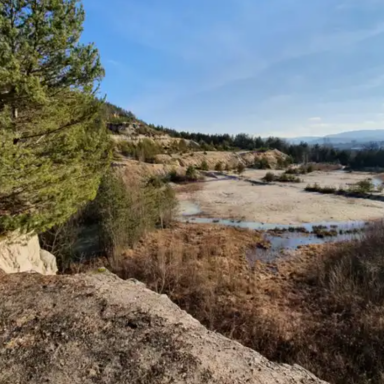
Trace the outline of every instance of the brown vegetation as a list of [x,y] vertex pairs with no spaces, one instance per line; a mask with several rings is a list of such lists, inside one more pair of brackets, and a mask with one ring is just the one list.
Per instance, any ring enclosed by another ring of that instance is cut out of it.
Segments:
[[268,183],[273,182],[292,183],[299,183],[303,181],[299,178],[291,174],[288,174],[284,173],[280,175],[277,175],[271,172],[267,172],[267,173],[262,180],[268,182]]
[[199,320],[209,328],[235,339],[276,361],[302,365],[320,377],[333,383],[381,383],[384,376],[383,348],[384,325],[380,319],[384,316],[384,263],[382,253],[384,248],[383,225],[368,233],[361,241],[343,245],[322,247],[308,247],[292,258],[271,265],[258,263],[251,268],[245,257],[261,239],[255,232],[225,228],[190,224],[177,226],[171,230],[165,230],[149,236],[133,251],[126,252],[122,259],[114,260],[113,269],[124,278],[133,277],[145,282],[151,289],[168,295],[172,300]]
[[285,174],[302,175],[314,172],[315,171],[330,172],[338,170],[339,170],[343,167],[339,164],[325,163],[308,163],[310,164],[305,164],[298,167],[292,167],[288,168],[285,172]]

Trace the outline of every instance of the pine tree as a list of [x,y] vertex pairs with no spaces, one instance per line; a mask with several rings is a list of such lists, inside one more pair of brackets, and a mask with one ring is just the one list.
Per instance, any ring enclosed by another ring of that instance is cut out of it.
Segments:
[[78,0],[2,0],[0,4],[0,234],[18,229],[38,232],[65,221],[84,203],[95,196],[102,173],[109,161],[109,143],[104,123],[99,115],[101,104],[95,97],[97,86],[104,74],[97,49],[92,45],[83,45],[79,43],[85,12]]

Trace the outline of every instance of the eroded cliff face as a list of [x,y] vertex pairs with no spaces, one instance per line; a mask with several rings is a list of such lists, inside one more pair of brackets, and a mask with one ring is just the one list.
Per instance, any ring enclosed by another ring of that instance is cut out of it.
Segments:
[[287,384],[324,383],[301,367],[275,364],[264,358],[258,353],[220,335],[209,331],[197,321],[173,304],[167,297],[156,294],[135,281],[124,281],[107,272],[98,271],[93,274],[70,276],[41,276],[37,274],[2,275],[0,279],[0,383],[37,384],[43,383],[66,384],[106,383],[110,384],[179,383],[197,384],[206,383],[234,384],[239,383]]
[[20,235],[14,234],[14,235],[0,241],[0,269],[9,274],[14,273],[29,272],[33,272],[45,275],[53,275],[57,273],[56,259],[53,255],[46,251],[41,249],[37,235]]

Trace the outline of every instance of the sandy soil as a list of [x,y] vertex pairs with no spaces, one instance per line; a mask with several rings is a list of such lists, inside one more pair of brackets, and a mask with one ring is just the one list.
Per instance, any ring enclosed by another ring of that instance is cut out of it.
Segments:
[[[373,176],[366,173],[346,173],[338,171],[334,172],[315,172],[309,175],[302,176],[304,182],[297,184],[288,184],[278,183],[271,185],[253,185],[246,181],[228,180],[222,180],[204,183],[202,189],[191,193],[182,193],[178,195],[181,202],[194,202],[199,205],[203,213],[209,217],[234,219],[277,224],[291,224],[295,225],[303,223],[329,221],[348,221],[378,219],[384,217],[384,202],[350,198],[332,195],[322,195],[314,193],[308,193],[303,190],[308,183],[318,183],[322,186],[345,186]],[[245,173],[246,178],[258,180],[265,175],[266,171],[252,170]]]

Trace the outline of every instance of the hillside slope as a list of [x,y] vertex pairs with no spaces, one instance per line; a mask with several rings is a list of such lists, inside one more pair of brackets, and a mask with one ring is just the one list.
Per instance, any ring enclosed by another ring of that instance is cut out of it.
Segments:
[[270,362],[257,353],[218,334],[207,331],[202,325],[175,305],[165,296],[160,296],[148,290],[140,283],[132,281],[123,281],[107,272],[87,275],[42,277],[38,275],[13,275],[0,277],[0,383],[37,384],[43,383],[74,384],[106,383],[111,384],[181,383],[198,384],[207,383],[234,384],[238,383],[279,384],[317,384],[323,383],[301,367],[275,364]]

